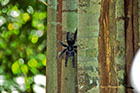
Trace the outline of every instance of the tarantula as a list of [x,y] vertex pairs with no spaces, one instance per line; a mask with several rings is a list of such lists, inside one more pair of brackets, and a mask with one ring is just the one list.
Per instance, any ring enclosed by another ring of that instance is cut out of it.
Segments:
[[77,53],[77,46],[75,45],[77,34],[77,28],[74,35],[74,38],[70,37],[69,39],[69,32],[67,32],[67,37],[66,35],[67,44],[69,45],[64,44],[60,41],[59,40],[60,45],[63,45],[61,46],[66,47],[61,53],[59,56],[59,59],[66,51],[65,63],[65,67],[67,67],[67,62],[69,57],[73,57],[72,61],[73,63],[73,69],[75,65],[74,63],[75,61],[74,55],[75,57],[75,53]]

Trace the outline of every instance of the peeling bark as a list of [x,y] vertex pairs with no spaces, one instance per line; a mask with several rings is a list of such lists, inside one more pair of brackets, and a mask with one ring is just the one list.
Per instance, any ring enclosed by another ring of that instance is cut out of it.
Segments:
[[100,93],[118,93],[118,89],[119,87],[117,74],[115,58],[116,54],[115,55],[116,49],[116,41],[117,43],[116,36],[117,32],[116,28],[117,28],[115,17],[116,5],[116,0],[102,0],[101,5],[100,17],[99,22],[100,26],[99,37],[98,43],[99,41],[99,54],[98,58],[99,62],[99,68],[100,84]]

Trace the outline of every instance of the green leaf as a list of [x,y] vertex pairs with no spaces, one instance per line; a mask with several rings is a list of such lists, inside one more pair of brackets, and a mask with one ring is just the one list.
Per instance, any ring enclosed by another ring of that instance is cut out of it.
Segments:
[[25,74],[29,73],[28,72],[28,69],[27,64],[26,66],[25,64],[21,66],[21,71]]
[[38,39],[38,35],[37,37],[36,35],[32,37],[31,42],[35,44],[36,42],[37,44]]
[[46,58],[44,58],[44,60],[42,62],[43,65],[46,66]]
[[38,63],[36,59],[32,58],[32,59],[28,61],[28,65],[31,67],[37,67]]
[[28,13],[24,13],[22,17],[24,21],[28,21],[30,19],[30,15]]
[[13,73],[16,74],[18,74],[20,71],[20,66],[18,62],[19,61],[17,61],[13,63],[11,68]]

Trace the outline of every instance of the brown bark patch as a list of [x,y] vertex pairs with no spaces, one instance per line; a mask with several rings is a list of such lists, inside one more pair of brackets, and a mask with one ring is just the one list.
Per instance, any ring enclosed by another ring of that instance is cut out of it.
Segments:
[[[58,1],[57,10],[58,11],[57,18],[57,23],[61,23],[59,24],[57,24],[57,40],[58,40],[62,41],[62,24],[61,26],[62,22],[62,0],[56,0]],[[62,70],[61,72],[62,68],[62,58],[59,59],[58,57],[57,63],[57,67],[58,71],[57,69],[58,77],[57,75],[58,79],[58,93],[61,93],[61,74]],[[58,46],[58,48],[57,53],[59,57],[59,54],[58,53],[62,51],[62,47],[59,43]]]
[[[99,69],[100,85],[100,93],[118,93],[118,90],[119,86],[118,88],[117,76],[117,72],[115,72],[115,68],[114,67],[115,63],[114,54],[115,56],[114,50],[115,52],[114,47],[114,43],[112,42],[115,42],[115,38],[111,38],[116,35],[115,31],[113,32],[111,32],[115,26],[116,28],[116,24],[115,23],[111,24],[109,20],[114,18],[115,21],[115,17],[114,15],[109,16],[110,12],[114,11],[113,13],[115,14],[115,10],[110,8],[110,6],[113,7],[110,4],[111,1],[109,0],[102,0],[101,5],[100,17],[99,22],[100,27],[99,32],[99,36],[98,40],[99,44],[99,57],[98,55]],[[111,20],[111,21],[111,22],[113,21]],[[114,36],[111,36],[112,35]]]
[[[138,48],[139,48],[138,44],[139,40],[138,21],[138,0],[125,0],[125,14],[126,18],[125,23],[125,27],[126,43],[126,56],[125,54],[126,58],[125,56],[126,61],[125,59],[126,63],[126,87],[131,87],[130,80],[130,71],[132,62],[136,52],[137,52]],[[127,93],[133,93],[132,89],[127,88]]]

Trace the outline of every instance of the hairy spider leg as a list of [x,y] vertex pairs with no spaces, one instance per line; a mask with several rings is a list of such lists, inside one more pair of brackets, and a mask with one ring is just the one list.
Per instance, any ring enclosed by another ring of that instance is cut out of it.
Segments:
[[77,50],[75,49],[74,50],[77,54]]
[[75,56],[74,55],[75,55],[73,51],[73,58],[72,61],[73,65],[73,69],[75,66],[75,62],[74,64],[75,60]]
[[77,53],[77,46],[73,46],[75,52]]
[[59,59],[61,57],[66,50],[67,49],[64,49],[59,56]]
[[74,43],[76,41],[77,35],[77,30],[79,29],[76,29],[74,36]]
[[68,52],[66,52],[65,61],[65,67],[67,67],[68,56]]
[[67,32],[66,41],[67,39],[67,44],[69,44],[69,40],[68,42],[69,38],[68,39],[69,35],[69,32]]
[[62,43],[63,42],[59,41],[60,45],[61,45],[65,47],[67,47],[67,45]]
[[75,48],[77,48],[77,46],[72,46]]

